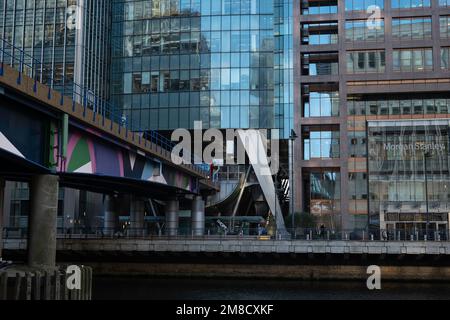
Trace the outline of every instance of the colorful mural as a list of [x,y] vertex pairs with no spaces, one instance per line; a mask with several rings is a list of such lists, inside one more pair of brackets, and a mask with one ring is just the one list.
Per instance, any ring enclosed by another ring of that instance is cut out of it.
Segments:
[[112,140],[102,132],[91,129],[69,125],[68,139],[66,146],[67,154],[65,158],[61,157],[61,129],[58,123],[44,117],[33,111],[23,112],[18,108],[13,108],[0,102],[0,148],[14,155],[25,159],[58,172],[89,174],[134,179],[163,184],[196,193],[198,188],[197,179],[171,166],[162,164],[157,160],[143,153],[132,150],[126,146]]
[[77,129],[70,126],[67,150],[67,158],[59,164],[58,171],[72,173],[92,174],[115,177],[121,177],[141,180],[159,183],[172,186],[189,191],[195,192],[197,187],[195,178],[176,170],[171,167],[163,165],[156,160],[136,152],[114,144],[98,137],[98,133]]

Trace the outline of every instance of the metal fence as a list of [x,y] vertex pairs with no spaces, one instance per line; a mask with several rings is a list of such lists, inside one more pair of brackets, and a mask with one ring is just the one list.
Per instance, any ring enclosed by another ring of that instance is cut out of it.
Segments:
[[[288,230],[284,233],[276,231],[271,232],[260,228],[248,228],[236,229],[232,231],[223,230],[219,228],[208,228],[201,229],[183,228],[171,229],[163,227],[161,228],[141,228],[137,229],[129,228],[124,229],[92,228],[58,228],[57,237],[60,239],[126,239],[159,240],[168,239],[175,240],[191,239],[198,240],[213,239],[228,240],[259,240],[292,241],[409,241],[449,241],[450,237],[450,230],[429,230],[427,235],[426,230],[417,230],[414,232],[407,232],[399,230],[348,230],[312,229],[309,228],[305,229]],[[25,228],[4,228],[3,235],[4,239],[27,239],[28,230]]]
[[[24,75],[34,79],[33,91],[37,92],[37,84],[41,83],[48,86],[47,98],[51,99],[53,89],[61,93],[60,105],[64,104],[65,99],[72,99],[72,109],[75,113],[78,103],[82,108],[82,115],[87,121],[87,109],[93,110],[92,122],[96,122],[98,114],[102,116],[103,126],[105,126],[105,119],[111,119],[110,130],[112,132],[114,123],[119,124],[119,135],[124,129],[127,135],[129,131],[139,133],[139,139],[143,139],[147,147],[147,142],[150,142],[170,152],[172,151],[176,144],[172,141],[164,136],[153,130],[144,131],[139,128],[134,128],[130,122],[121,111],[121,109],[105,99],[95,94],[92,90],[69,79],[63,75],[58,76],[58,80],[54,78],[54,72],[41,62],[14,45],[5,40],[0,37],[0,76],[4,76],[4,66],[7,65],[18,70],[19,74],[17,80],[17,84],[21,84]],[[209,165],[205,164],[199,164],[193,156],[191,156],[191,163],[198,169],[206,174],[209,172]]]
[[8,268],[0,271],[0,300],[82,300],[92,300],[92,285],[93,273],[92,268],[84,266],[80,267],[81,273],[81,288],[78,290],[70,290],[67,285],[68,275],[65,268],[60,268],[54,271],[23,271],[15,270],[12,266]]

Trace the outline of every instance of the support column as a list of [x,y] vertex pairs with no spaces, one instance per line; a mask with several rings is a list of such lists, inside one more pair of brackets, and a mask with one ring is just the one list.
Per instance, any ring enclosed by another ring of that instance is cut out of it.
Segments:
[[192,209],[191,214],[192,224],[191,222],[192,227],[193,235],[198,236],[203,236],[205,233],[205,202],[201,196],[195,196],[192,203]]
[[105,195],[104,198],[104,228],[103,233],[106,235],[111,236],[115,233],[117,225],[116,226],[117,218],[117,217],[115,209],[115,204],[114,197],[109,195]]
[[50,269],[55,267],[56,255],[56,243],[57,221],[59,178],[53,175],[39,175],[32,178],[30,185],[30,213],[28,225],[28,265],[31,267]]
[[0,261],[2,261],[3,238],[3,234],[4,222],[3,224],[4,218],[3,219],[4,214],[4,196],[5,184],[5,180],[2,178],[0,178]]
[[144,202],[142,199],[132,196],[130,200],[130,236],[136,237],[140,236],[144,236],[144,225],[145,207]]
[[179,201],[177,200],[171,200],[166,203],[165,211],[166,217],[166,235],[173,236],[177,236],[178,234],[179,220]]

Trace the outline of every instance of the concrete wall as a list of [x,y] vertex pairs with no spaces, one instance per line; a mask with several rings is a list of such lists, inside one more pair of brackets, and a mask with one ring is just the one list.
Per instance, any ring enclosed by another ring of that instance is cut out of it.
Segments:
[[[137,276],[165,277],[164,276],[211,278],[215,277],[228,278],[246,278],[312,280],[357,280],[366,281],[368,277],[367,270],[367,266],[342,266],[304,265],[270,265],[226,264],[194,264],[142,263],[94,263],[88,263],[93,269],[94,274],[97,276],[128,276],[132,275]],[[450,267],[398,266],[381,266],[381,271],[382,281],[450,281]]]

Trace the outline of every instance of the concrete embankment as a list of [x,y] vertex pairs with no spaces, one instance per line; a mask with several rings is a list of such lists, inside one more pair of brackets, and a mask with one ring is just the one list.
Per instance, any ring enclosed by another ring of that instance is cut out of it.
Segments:
[[[92,262],[94,263],[86,263],[93,268],[94,276],[138,276],[161,277],[184,277],[207,278],[223,278],[278,279],[317,280],[364,280],[368,278],[367,269],[369,265],[365,266],[338,265],[276,265],[220,264],[190,264],[158,263],[106,263]],[[446,281],[450,282],[450,267],[446,266],[437,267],[429,266],[380,266],[382,279],[388,281]]]

